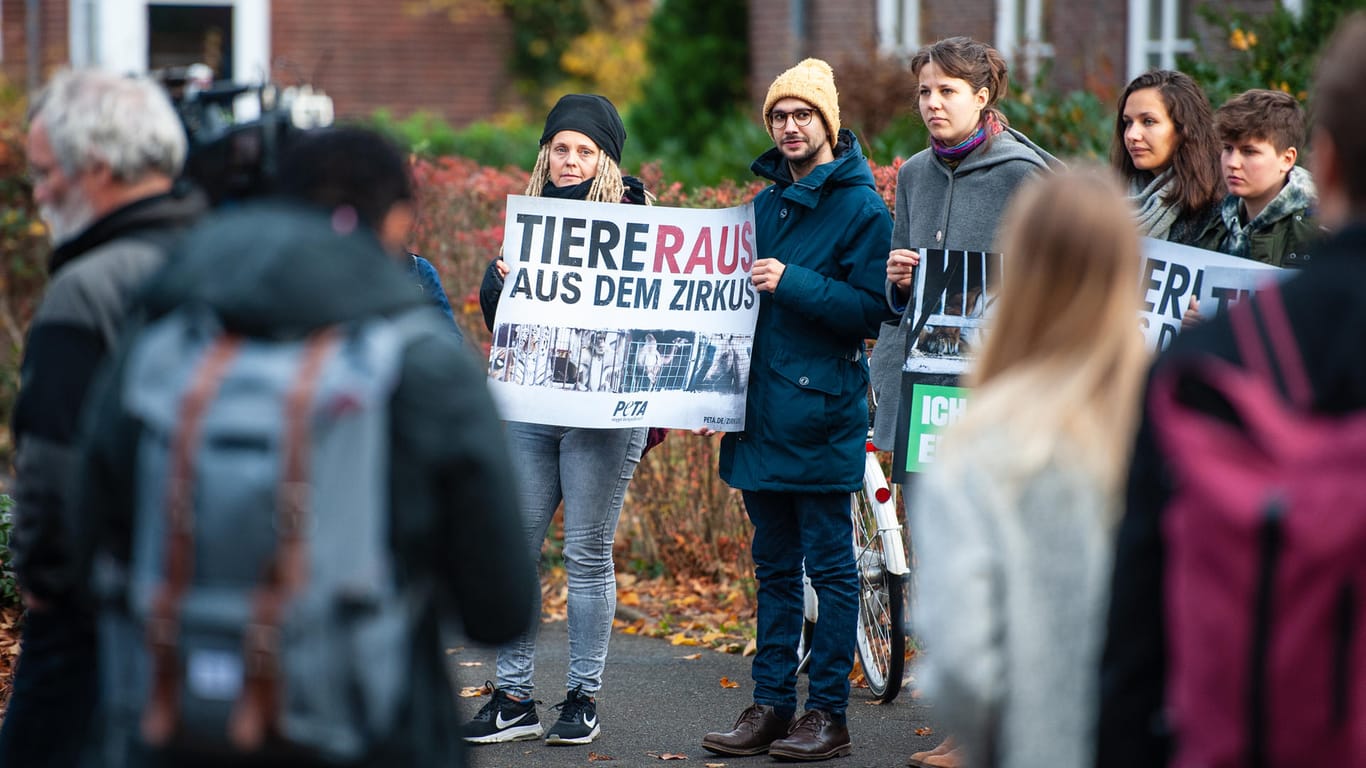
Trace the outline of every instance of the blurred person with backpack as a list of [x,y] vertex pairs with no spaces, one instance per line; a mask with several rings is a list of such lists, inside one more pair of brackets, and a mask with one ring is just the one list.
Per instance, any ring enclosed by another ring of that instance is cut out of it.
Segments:
[[103,671],[102,756],[107,765],[463,766],[454,694],[441,637],[442,625],[455,624],[474,642],[503,643],[529,628],[536,585],[525,549],[502,429],[479,367],[369,225],[349,226],[317,208],[271,201],[225,209],[189,235],[176,261],[152,279],[143,295],[147,319],[103,382],[86,434],[79,508],[95,538],[82,547],[100,598]]
[[419,288],[450,321],[456,333],[463,340],[463,333],[455,319],[437,270],[428,260],[408,250],[408,240],[417,217],[417,208],[412,179],[403,155],[391,142],[376,132],[358,127],[342,126],[305,131],[291,142],[282,154],[278,190],[282,196],[324,207],[333,218],[334,225],[344,228],[364,225],[377,234],[386,252],[401,263]]
[[1366,14],[1345,18],[1321,57],[1313,88],[1314,121],[1311,166],[1319,194],[1319,220],[1335,234],[1316,248],[1312,265],[1283,283],[1178,336],[1153,369],[1130,472],[1126,514],[1120,526],[1104,657],[1097,766],[1366,766],[1366,513],[1360,479],[1366,456],[1366,310],[1366,137],[1359,129],[1366,112],[1358,93],[1366,70]]
[[985,340],[967,380],[973,395],[964,418],[947,428],[933,463],[917,483],[910,518],[920,588],[914,623],[928,651],[920,664],[919,686],[968,766],[1087,768],[1093,763],[1099,656],[1111,560],[1112,530],[1122,511],[1124,479],[1147,355],[1133,325],[1141,297],[1133,279],[1141,264],[1138,234],[1119,183],[1104,169],[1045,175],[1026,183],[1012,203],[1002,227],[1003,279]]
[[186,135],[168,97],[150,80],[94,71],[58,73],[29,105],[27,148],[34,198],[53,241],[48,286],[29,327],[13,419],[16,453],[15,522],[9,546],[26,608],[21,655],[0,740],[0,766],[74,766],[91,721],[96,696],[95,627],[88,596],[78,576],[71,541],[76,534],[70,497],[76,454],[77,424],[96,369],[115,350],[134,292],[163,263],[172,244],[206,207],[202,195],[173,188],[186,156]]

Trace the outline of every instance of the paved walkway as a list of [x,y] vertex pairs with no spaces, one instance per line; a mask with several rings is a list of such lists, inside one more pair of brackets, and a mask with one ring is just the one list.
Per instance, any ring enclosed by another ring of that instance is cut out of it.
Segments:
[[[598,709],[603,734],[592,745],[551,747],[538,740],[471,747],[469,764],[477,768],[560,768],[564,766],[625,767],[630,766],[755,768],[780,764],[765,755],[742,758],[719,757],[701,748],[699,739],[709,730],[729,729],[738,713],[751,702],[750,658],[704,650],[696,660],[684,658],[700,651],[696,648],[672,645],[666,640],[614,633]],[[916,729],[930,726],[928,708],[913,700],[905,690],[891,705],[871,705],[867,690],[854,689],[848,716],[854,749],[852,755],[817,764],[837,768],[902,768],[908,754],[937,744],[940,734],[916,736]],[[547,727],[558,714],[549,708],[563,699],[567,657],[567,632],[563,621],[541,626],[536,675],[539,715]],[[494,677],[494,652],[474,646],[462,646],[449,656],[459,686],[474,686]],[[465,718],[471,716],[487,698],[460,699]],[[739,683],[737,689],[720,686],[722,676]],[[686,755],[687,761],[660,760],[665,754]]]

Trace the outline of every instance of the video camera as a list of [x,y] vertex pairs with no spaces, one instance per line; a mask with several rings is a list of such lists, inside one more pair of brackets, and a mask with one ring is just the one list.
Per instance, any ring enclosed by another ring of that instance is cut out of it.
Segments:
[[308,85],[281,88],[272,83],[253,85],[213,82],[211,69],[203,64],[164,69],[155,74],[170,94],[184,125],[190,144],[183,177],[202,188],[214,206],[272,193],[278,180],[279,162],[283,150],[304,131],[330,125],[334,119],[332,98]]

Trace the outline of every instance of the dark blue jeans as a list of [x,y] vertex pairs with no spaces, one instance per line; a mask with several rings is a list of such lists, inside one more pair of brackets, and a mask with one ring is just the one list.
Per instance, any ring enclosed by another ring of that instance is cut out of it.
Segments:
[[841,717],[846,710],[850,689],[849,679],[856,645],[858,582],[853,552],[850,493],[743,492],[743,500],[755,529],[752,548],[758,589],[757,651],[752,667],[756,703],[782,708],[796,708],[797,647],[803,620],[803,561],[819,600],[819,617],[812,640],[807,710],[819,709]]
[[0,736],[0,767],[55,768],[79,765],[91,734],[98,691],[95,629],[89,611],[54,607],[44,611],[30,611],[26,616],[21,639],[21,652],[13,682],[13,688]]

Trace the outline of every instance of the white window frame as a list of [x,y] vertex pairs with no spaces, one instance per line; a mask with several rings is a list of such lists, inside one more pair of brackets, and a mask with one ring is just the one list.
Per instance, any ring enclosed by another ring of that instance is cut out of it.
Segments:
[[[1148,62],[1150,54],[1158,54],[1157,68],[1175,69],[1177,55],[1192,53],[1195,49],[1195,41],[1191,38],[1177,38],[1177,28],[1179,21],[1180,0],[1128,0],[1128,46],[1127,61],[1128,75],[1131,79],[1152,68]],[[1160,29],[1152,31],[1149,27],[1150,11],[1153,3],[1160,4]]]
[[[1043,16],[1044,0],[996,0],[996,46],[1012,65],[1023,72],[1023,85],[1030,85],[1039,73],[1044,60],[1053,58],[1055,54],[1054,46],[1045,40],[1045,20]],[[1022,40],[1017,33],[1022,4],[1024,13],[1024,36]]]
[[877,29],[879,50],[885,54],[912,55],[919,49],[920,23],[920,0],[877,0]]
[[146,73],[149,69],[148,52],[148,6],[153,5],[197,5],[225,6],[233,8],[233,72],[229,75],[237,83],[262,83],[270,78],[270,0],[70,0],[70,17],[69,38],[72,67],[93,67],[118,72]]

